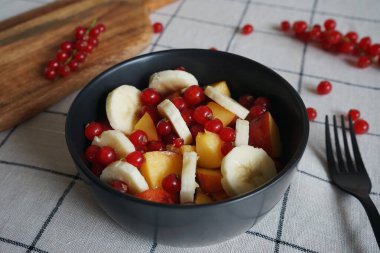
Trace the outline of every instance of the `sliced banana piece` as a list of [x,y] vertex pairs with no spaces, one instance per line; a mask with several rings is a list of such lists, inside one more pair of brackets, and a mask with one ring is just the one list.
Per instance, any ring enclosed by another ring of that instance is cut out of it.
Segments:
[[106,111],[107,117],[113,129],[119,130],[127,134],[131,133],[138,119],[138,114],[141,107],[140,96],[140,90],[133,86],[127,85],[122,85],[110,92],[107,97],[106,102]]
[[139,170],[134,166],[126,162],[120,161],[116,161],[107,166],[102,172],[99,179],[109,185],[113,180],[119,180],[127,184],[128,192],[132,194],[136,194],[144,191],[149,189],[148,185],[145,179],[141,174]]
[[195,189],[200,186],[195,182],[196,173],[197,157],[197,153],[195,152],[185,152],[183,155],[183,162],[181,180],[180,201],[180,203],[190,203],[194,202],[194,199]]
[[158,110],[160,114],[161,114],[170,120],[175,130],[179,136],[181,138],[184,140],[184,144],[191,144],[192,142],[192,136],[190,131],[186,123],[182,117],[180,112],[176,107],[170,100],[166,99],[160,103],[157,107]]
[[155,73],[150,77],[149,87],[157,90],[160,94],[165,95],[178,91],[193,85],[198,85],[197,79],[191,74],[185,71],[177,70],[167,70]]
[[235,146],[237,146],[248,145],[249,137],[249,121],[240,119],[237,119],[236,122],[236,131]]
[[104,131],[99,137],[95,137],[92,143],[92,145],[101,146],[99,147],[107,146],[112,147],[115,151],[119,159],[123,158],[133,151],[135,151],[135,148],[131,141],[122,132],[118,130],[107,130],[109,131]]
[[207,86],[204,92],[209,98],[213,100],[218,104],[223,107],[227,110],[237,115],[240,119],[245,119],[249,113],[249,111],[248,110],[233,99],[223,94],[217,89],[211,86]]
[[223,188],[229,196],[236,196],[253,190],[259,187],[266,182],[271,179],[276,175],[276,169],[273,161],[262,148],[254,148],[254,147],[247,145],[236,147],[229,152],[224,158],[221,165],[222,181],[221,181]]

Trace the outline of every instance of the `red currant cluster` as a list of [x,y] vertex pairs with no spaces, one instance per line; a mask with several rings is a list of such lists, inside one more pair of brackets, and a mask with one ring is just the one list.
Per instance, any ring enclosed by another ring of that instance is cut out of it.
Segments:
[[51,59],[48,63],[44,71],[44,75],[46,79],[51,80],[55,80],[58,76],[63,78],[69,75],[71,71],[76,71],[80,64],[84,62],[89,54],[98,46],[99,42],[98,38],[101,33],[105,31],[105,26],[102,24],[96,24],[96,20],[92,22],[89,28],[85,28],[80,26],[76,28],[74,33],[75,39],[74,41],[66,41],[62,42],[58,51],[54,59]]
[[289,21],[281,21],[281,30],[285,32],[291,30],[293,30],[295,37],[307,43],[312,42],[319,43],[322,48],[328,51],[346,54],[349,55],[357,56],[356,66],[360,68],[365,68],[376,62],[380,65],[380,43],[372,43],[372,42],[370,37],[364,37],[359,40],[357,32],[351,31],[343,35],[340,31],[336,30],[337,22],[333,19],[326,19],[323,26],[317,24],[310,26],[304,21],[296,21],[291,25]]

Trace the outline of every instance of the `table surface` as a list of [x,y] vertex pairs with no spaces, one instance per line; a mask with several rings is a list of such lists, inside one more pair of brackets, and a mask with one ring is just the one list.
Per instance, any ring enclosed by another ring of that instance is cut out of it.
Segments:
[[[76,171],[66,147],[64,136],[64,122],[69,107],[77,92],[26,122],[0,134],[0,252],[212,252],[379,252],[370,225],[363,208],[357,200],[341,191],[332,185],[326,170],[324,139],[324,115],[344,114],[351,108],[361,109],[362,117],[370,123],[369,133],[358,137],[363,159],[372,180],[373,188],[370,197],[380,209],[380,95],[380,67],[370,67],[363,70],[353,67],[347,57],[330,54],[313,45],[305,45],[277,29],[282,20],[305,20],[311,23],[321,23],[328,18],[335,18],[342,33],[351,30],[358,31],[360,36],[370,35],[374,41],[380,41],[380,0],[306,0],[302,1],[286,0],[249,1],[245,0],[181,0],[150,15],[152,20],[162,22],[166,28],[163,33],[154,36],[152,43],[144,52],[164,50],[174,48],[208,48],[213,47],[249,57],[272,68],[290,82],[300,94],[306,105],[316,108],[318,115],[315,121],[310,124],[310,139],[304,155],[297,168],[296,176],[282,199],[268,215],[246,233],[232,240],[214,246],[192,249],[173,248],[158,244],[153,240],[145,240],[136,235],[125,232],[103,212],[84,183],[76,177]],[[4,19],[48,2],[44,0],[23,1],[1,0],[0,19]],[[324,79],[332,81],[333,89],[330,95],[320,96],[315,93],[315,86]],[[255,32],[248,36],[241,35],[235,29],[249,22],[255,26]]]

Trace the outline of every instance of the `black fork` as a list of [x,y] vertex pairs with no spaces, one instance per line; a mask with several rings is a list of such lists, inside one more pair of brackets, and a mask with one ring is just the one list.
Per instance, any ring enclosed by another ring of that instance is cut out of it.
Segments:
[[344,161],[339,141],[337,125],[335,115],[333,118],[337,163],[335,161],[331,141],[328,116],[326,115],[325,121],[326,141],[326,150],[329,173],[334,184],[342,190],[356,197],[362,204],[368,216],[377,241],[378,246],[380,250],[380,215],[370,197],[369,194],[372,188],[371,181],[368,175],[361,157],[354,130],[351,118],[349,120],[349,130],[351,137],[352,146],[355,162],[352,160],[349,149],[343,115],[341,116],[342,132],[344,146],[345,160]]

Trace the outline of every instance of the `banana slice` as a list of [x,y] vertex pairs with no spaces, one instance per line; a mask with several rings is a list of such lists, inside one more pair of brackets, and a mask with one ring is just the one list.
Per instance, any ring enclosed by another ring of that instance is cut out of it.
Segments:
[[237,115],[240,119],[245,119],[249,113],[249,111],[244,107],[231,98],[226,96],[223,94],[217,89],[211,86],[207,86],[204,92],[209,98],[213,100],[218,104],[223,107],[227,110]]
[[272,178],[276,175],[276,169],[273,161],[262,148],[254,148],[254,147],[247,145],[236,147],[227,154],[222,161],[221,168],[221,172],[223,177],[221,182],[224,189],[229,196],[235,196],[254,190]]
[[107,97],[106,102],[106,111],[107,117],[113,129],[119,130],[127,134],[131,133],[138,119],[138,112],[141,107],[140,98],[140,90],[139,90],[133,86],[127,85],[122,85],[110,92]]
[[237,146],[248,145],[249,137],[249,122],[246,120],[237,119],[236,122],[236,131],[235,146]]
[[186,123],[182,117],[180,112],[170,100],[166,99],[160,103],[157,107],[158,111],[164,116],[170,120],[175,130],[179,136],[181,138],[184,140],[184,144],[191,144],[192,142],[192,136],[190,131]]
[[149,189],[148,185],[145,179],[141,174],[137,168],[130,164],[126,162],[120,161],[116,161],[107,166],[102,172],[99,179],[109,185],[113,180],[119,180],[127,184],[128,188],[128,192],[132,194],[136,194],[144,191]]
[[177,70],[167,70],[155,73],[150,77],[149,86],[151,88],[153,88],[159,92],[160,94],[165,95],[178,91],[193,85],[198,85],[197,79],[191,74],[185,71]]
[[196,173],[197,157],[197,153],[195,152],[185,152],[183,155],[183,162],[181,180],[180,201],[180,203],[190,203],[194,202],[194,199],[195,189],[200,186],[195,182]]
[[112,147],[115,151],[119,159],[124,157],[135,150],[135,148],[131,141],[120,131],[118,130],[107,130],[109,131],[104,131],[99,137],[95,137],[92,143],[92,145],[101,146],[99,147],[107,146]]

